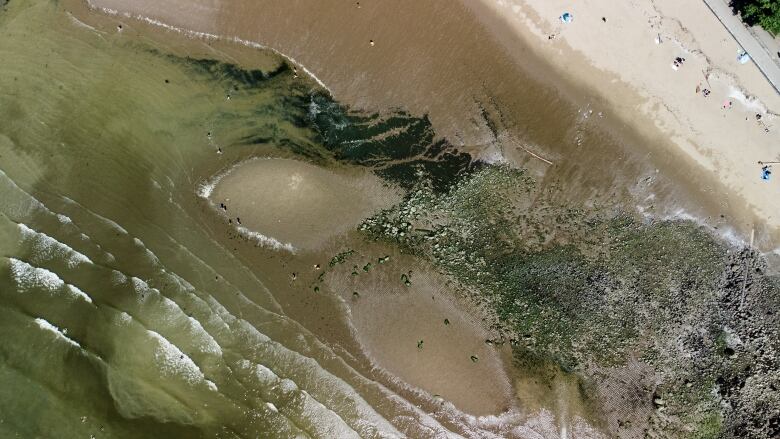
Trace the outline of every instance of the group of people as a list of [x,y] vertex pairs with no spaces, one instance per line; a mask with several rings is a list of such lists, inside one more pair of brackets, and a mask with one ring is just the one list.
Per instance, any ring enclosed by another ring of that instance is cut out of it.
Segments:
[[678,56],[673,60],[672,67],[675,70],[677,70],[684,64],[685,60],[686,59]]

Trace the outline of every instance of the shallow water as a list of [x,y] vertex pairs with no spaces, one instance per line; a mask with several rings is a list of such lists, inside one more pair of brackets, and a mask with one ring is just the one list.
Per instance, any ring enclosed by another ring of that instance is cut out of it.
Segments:
[[[394,392],[392,376],[371,369],[354,349],[350,355],[349,328],[342,315],[332,315],[337,306],[323,294],[314,299],[318,310],[302,312],[311,319],[292,318],[279,302],[289,272],[305,265],[288,254],[240,239],[197,192],[208,178],[247,158],[272,152],[277,156],[294,156],[322,164],[330,159],[317,134],[304,124],[313,87],[276,59],[276,69],[247,72],[216,62],[195,60],[167,54],[165,48],[81,23],[51,1],[10,2],[0,16],[0,121],[0,309],[0,437],[391,437],[405,435],[424,437],[481,429],[441,413],[433,417]],[[314,316],[328,317],[327,328],[313,334]],[[249,264],[240,251],[254,251],[256,259]]]

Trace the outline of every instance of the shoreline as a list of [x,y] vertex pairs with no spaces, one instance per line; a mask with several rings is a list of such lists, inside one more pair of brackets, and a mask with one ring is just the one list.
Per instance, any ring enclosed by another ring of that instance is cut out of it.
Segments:
[[[680,154],[692,162],[691,170],[692,178],[719,183],[708,190],[712,199],[724,207],[740,203],[745,211],[732,225],[743,245],[749,245],[753,230],[756,238],[754,245],[768,255],[780,248],[780,218],[774,213],[780,210],[780,185],[760,181],[758,161],[773,160],[779,151],[771,149],[778,137],[780,98],[755,64],[740,65],[728,50],[740,46],[704,4],[677,6],[666,0],[643,1],[633,12],[605,1],[591,0],[571,9],[562,2],[509,1],[486,0],[477,4],[507,23],[514,35],[546,57],[553,69],[600,96],[619,112],[641,116],[627,121],[645,134],[657,130],[671,141],[669,153]],[[698,85],[720,95],[722,99],[682,96],[684,80],[692,89]],[[674,72],[663,59],[666,52],[669,61],[678,53],[688,57],[685,66]],[[559,24],[553,11],[564,11],[568,7],[577,18],[568,25]],[[611,26],[616,20],[625,43],[610,41],[610,31],[596,28]],[[720,235],[710,219],[694,213],[680,218],[693,217]],[[625,62],[619,48],[627,49],[633,43],[630,55],[638,49],[637,56]],[[733,106],[717,108],[721,100],[732,102]],[[644,60],[635,67],[630,64],[633,59]],[[654,33],[661,37],[661,44],[653,41]],[[728,143],[745,151],[732,151]],[[756,114],[763,116],[754,124]]]
[[[438,135],[461,147],[483,149],[494,145],[501,151],[518,149],[557,166],[563,159],[568,167],[596,165],[601,172],[621,172],[602,163],[585,164],[582,154],[561,143],[570,141],[543,133],[529,135],[528,122],[513,120],[513,108],[535,98],[519,90],[527,80],[512,78],[524,71],[534,80],[549,84],[578,107],[605,114],[601,129],[623,138],[629,149],[613,148],[605,154],[633,154],[644,170],[626,169],[620,183],[631,193],[629,177],[648,173],[650,168],[660,169],[667,182],[663,192],[648,190],[639,200],[651,195],[656,199],[654,206],[667,206],[655,215],[661,219],[682,207],[715,231],[724,223],[717,217],[722,214],[746,242],[754,230],[757,248],[770,252],[780,245],[780,217],[773,217],[773,207],[780,208],[780,186],[757,185],[758,168],[753,162],[737,164],[722,145],[701,148],[711,138],[728,138],[722,131],[690,139],[689,132],[698,132],[698,120],[690,126],[678,122],[687,112],[667,103],[664,94],[639,93],[635,78],[603,62],[613,54],[599,49],[598,43],[570,47],[570,39],[598,41],[599,34],[574,35],[573,29],[599,14],[589,9],[608,8],[607,1],[593,0],[577,8],[575,21],[565,27],[555,24],[558,5],[521,1],[497,3],[493,1],[464,2],[453,8],[436,2],[390,10],[387,6],[370,2],[333,8],[308,8],[299,1],[274,9],[273,13],[260,14],[266,5],[233,0],[212,11],[185,33],[236,42],[255,48],[269,48],[303,69],[340,102],[369,111],[398,108],[429,116]],[[90,0],[91,8],[102,8],[178,32],[184,28],[165,24],[182,18],[167,15],[147,5],[126,5],[124,14],[101,4],[113,5],[113,0]],[[660,15],[652,18],[672,30],[660,46],[669,51],[674,44],[690,52],[690,65],[704,49],[685,49],[681,42],[689,30],[677,35],[673,29],[680,20]],[[628,27],[637,28],[636,17],[622,9],[612,12],[606,25],[619,21],[623,33]],[[665,61],[652,69],[652,75],[695,75],[696,67],[687,65],[684,72],[673,72]],[[506,142],[491,129],[496,121],[485,117],[487,105],[502,118],[499,130],[518,140]],[[718,65],[704,79],[726,82],[728,69]],[[470,33],[476,41],[457,41],[452,48],[444,35]],[[354,23],[356,31],[345,32],[330,26],[338,18]],[[733,101],[746,101],[746,111],[754,109],[755,101],[747,101],[743,92],[728,89]],[[715,31],[726,32],[711,13],[705,18]],[[414,39],[402,33],[403,25],[423,34]],[[614,181],[595,183],[595,191],[610,189]],[[750,148],[751,157],[771,147],[763,144]],[[677,12],[667,1],[645,1],[655,8],[660,4]],[[538,166],[522,158],[516,165]],[[443,75],[452,77],[454,84],[443,84]],[[436,16],[441,24],[423,20]],[[295,33],[300,28],[310,29],[304,34]],[[727,126],[739,123],[732,116]],[[715,99],[697,102],[714,104]],[[718,62],[727,62],[721,53]],[[551,32],[557,37],[546,41]],[[626,40],[635,43],[636,36]],[[630,193],[619,198],[630,199]]]

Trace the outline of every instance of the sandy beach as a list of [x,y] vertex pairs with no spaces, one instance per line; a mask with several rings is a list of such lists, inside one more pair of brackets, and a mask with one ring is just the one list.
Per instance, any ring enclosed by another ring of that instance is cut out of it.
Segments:
[[[694,160],[698,165],[690,169],[689,178],[695,182],[706,176],[714,176],[722,185],[706,188],[709,195],[724,206],[735,198],[743,200],[756,215],[754,219],[740,218],[744,223],[735,225],[742,233],[754,228],[763,231],[755,237],[757,246],[770,251],[777,245],[780,207],[780,186],[762,181],[758,161],[776,161],[780,155],[777,144],[780,135],[777,117],[780,110],[780,97],[753,63],[741,64],[737,60],[740,47],[703,2],[678,2],[666,0],[649,0],[622,4],[606,1],[588,0],[575,5],[562,1],[489,1],[480,3],[496,12],[545,59],[573,80],[596,90],[625,121],[646,130],[656,128],[671,139],[675,148]],[[563,24],[558,17],[567,10],[576,17],[571,24]],[[675,71],[671,65],[676,57],[685,58],[684,66]],[[644,121],[650,121],[653,127],[642,127]],[[703,89],[710,90],[709,96],[704,96]]]

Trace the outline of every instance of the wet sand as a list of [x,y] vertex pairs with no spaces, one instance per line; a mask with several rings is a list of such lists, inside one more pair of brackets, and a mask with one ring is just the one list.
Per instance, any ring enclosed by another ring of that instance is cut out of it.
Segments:
[[347,173],[328,170],[303,162],[289,159],[257,158],[237,165],[219,176],[210,198],[220,212],[227,216],[236,226],[260,239],[282,248],[297,249],[315,249],[323,244],[326,240],[356,227],[362,219],[370,216],[380,209],[389,207],[400,200],[400,194],[368,171]]
[[[313,311],[304,311],[299,320],[306,322],[331,313],[347,312],[345,317],[329,317],[332,326],[348,325],[350,335],[344,335],[344,330],[312,328],[318,334],[331,333],[334,341],[344,345],[351,336],[356,338],[359,353],[367,356],[372,368],[377,367],[390,377],[398,377],[406,384],[424,391],[424,398],[436,405],[450,403],[457,409],[474,416],[497,415],[516,408],[508,369],[512,363],[508,346],[497,348],[485,342],[497,336],[486,329],[489,321],[482,321],[485,311],[469,305],[463,296],[459,299],[451,282],[413,257],[400,253],[391,246],[368,242],[354,231],[362,219],[399,201],[398,194],[372,174],[353,171],[353,175],[295,160],[276,158],[256,158],[239,164],[220,175],[209,197],[213,209],[249,243],[258,243],[269,250],[292,251],[318,263],[309,264],[291,259],[286,273],[274,276],[282,284],[273,289],[276,296],[288,295],[290,286],[309,297],[316,287],[318,307]],[[346,249],[351,250],[341,263],[331,264],[333,257]],[[402,275],[408,276],[409,286],[402,279]],[[275,266],[266,262],[258,266]]]
[[[343,361],[357,372],[390,390],[391,394],[373,391],[357,386],[363,398],[388,419],[406,419],[401,425],[414,430],[429,422],[409,413],[397,397],[416,405],[452,432],[468,435],[498,434],[504,437],[525,438],[511,431],[528,423],[534,424],[529,431],[557,431],[556,422],[563,419],[541,417],[537,406],[519,407],[514,388],[515,377],[508,344],[503,347],[485,344],[496,335],[486,328],[491,321],[486,313],[458,295],[446,278],[425,267],[419,260],[399,252],[394,246],[366,241],[359,231],[350,232],[314,250],[303,250],[294,254],[262,246],[239,232],[220,215],[214,215],[212,204],[204,200],[196,207],[217,238],[257,273],[278,300],[286,315],[299,322],[337,352],[341,358],[326,361]],[[411,272],[411,285],[406,287],[400,275]],[[423,428],[416,435],[427,436],[427,428]],[[356,385],[354,380],[344,376],[351,385]]]
[[512,393],[512,385],[508,372],[511,365],[511,353],[508,345],[497,347],[485,342],[499,337],[487,328],[491,320],[482,320],[486,315],[485,311],[470,303],[456,285],[416,259],[386,245],[354,242],[361,249],[327,276],[326,283],[348,306],[351,323],[367,354],[377,366],[436,397],[471,415],[497,415],[517,408]]

